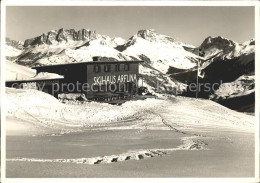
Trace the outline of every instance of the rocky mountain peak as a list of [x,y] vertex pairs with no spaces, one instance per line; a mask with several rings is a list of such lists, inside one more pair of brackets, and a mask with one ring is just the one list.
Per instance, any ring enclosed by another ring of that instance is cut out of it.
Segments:
[[159,34],[153,29],[147,29],[145,30],[139,30],[136,35],[138,37],[142,38],[151,42],[156,42],[160,43],[158,42],[165,43],[172,43],[176,41],[172,38],[172,37],[160,34]]
[[147,40],[154,38],[156,38],[158,35],[154,29],[148,29],[144,30],[140,30],[137,32],[137,36],[142,38],[145,39],[149,39]]
[[24,45],[25,47],[32,46],[40,45],[45,44],[51,45],[56,43],[72,41],[87,41],[95,39],[97,37],[97,33],[95,31],[91,31],[87,29],[82,29],[77,31],[74,29],[64,29],[62,28],[58,30],[52,30],[37,37],[25,40]]
[[255,39],[250,39],[250,40],[243,43],[243,45],[249,45],[250,46],[255,45]]
[[22,50],[23,48],[23,44],[25,44],[21,41],[19,41],[13,40],[7,37],[6,40],[6,45],[11,46],[19,50]]
[[200,48],[205,49],[211,48],[212,47],[216,47],[217,49],[234,48],[237,43],[234,42],[234,41],[224,38],[220,36],[216,37],[212,37],[210,36],[206,38],[201,45]]

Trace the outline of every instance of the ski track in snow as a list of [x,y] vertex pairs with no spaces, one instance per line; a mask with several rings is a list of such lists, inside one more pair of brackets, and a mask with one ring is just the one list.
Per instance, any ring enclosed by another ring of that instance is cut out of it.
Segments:
[[[159,114],[154,114],[160,117],[162,124],[166,126],[169,130],[173,130],[174,132],[179,133],[186,135],[191,135],[193,136],[188,136],[181,138],[183,144],[175,148],[158,149],[154,148],[155,149],[149,149],[133,150],[126,153],[115,155],[110,155],[100,156],[89,158],[66,159],[46,159],[26,158],[22,158],[18,157],[18,158],[7,159],[7,161],[19,162],[23,162],[54,163],[68,163],[85,164],[89,165],[104,164],[111,163],[122,162],[130,160],[142,160],[169,155],[175,151],[182,150],[208,150],[205,146],[209,145],[203,141],[196,138],[203,137],[207,137],[202,135],[183,131],[177,128],[179,127],[183,128],[183,126],[176,124],[171,123],[166,120]],[[127,121],[128,119],[131,123],[132,120],[143,120],[137,116],[135,118],[125,119]],[[140,129],[138,132],[139,133],[146,129]],[[122,121],[113,123],[122,123]],[[145,111],[149,113],[153,111]],[[60,133],[56,135],[61,135]],[[56,134],[51,134],[54,135]]]
[[47,159],[25,158],[19,158],[6,159],[6,161],[17,162],[25,162],[54,163],[67,163],[86,164],[88,165],[103,164],[119,162],[123,162],[129,160],[140,160],[157,157],[165,156],[175,151],[182,150],[206,150],[205,146],[209,145],[201,140],[194,140],[199,136],[190,136],[188,137],[184,137],[182,138],[183,144],[175,148],[161,149],[153,149],[141,150],[129,151],[129,152],[116,155],[99,156],[97,157],[88,158],[68,159]]

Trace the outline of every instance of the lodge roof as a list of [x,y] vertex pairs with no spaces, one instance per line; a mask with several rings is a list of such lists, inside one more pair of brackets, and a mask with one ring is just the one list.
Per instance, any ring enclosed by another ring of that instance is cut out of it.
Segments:
[[36,66],[31,68],[35,69],[40,68],[50,67],[63,66],[76,65],[85,64],[89,65],[98,64],[110,64],[125,63],[140,63],[145,61],[89,61],[87,62],[78,62],[74,63],[60,64],[49,65],[41,66]]
[[42,73],[42,72],[33,77],[24,79],[16,80],[8,80],[5,82],[9,83],[12,83],[27,82],[41,81],[45,81],[49,80],[49,81],[53,80],[57,80],[64,79],[64,76],[59,75],[55,73],[48,73],[46,72]]
[[31,82],[35,82],[46,81],[50,81],[61,80],[65,78],[53,78],[45,79],[41,79],[27,78],[29,79],[19,80],[13,80],[5,81],[5,83],[18,83]]

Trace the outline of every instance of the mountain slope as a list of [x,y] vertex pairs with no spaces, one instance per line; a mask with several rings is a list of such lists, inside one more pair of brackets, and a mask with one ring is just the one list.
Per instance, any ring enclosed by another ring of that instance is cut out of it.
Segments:
[[162,35],[157,34],[154,30],[140,30],[137,34],[130,38],[124,46],[122,53],[133,56],[137,58],[142,58],[142,55],[144,55],[150,60],[149,64],[162,72],[166,74],[169,68],[171,67],[183,69],[189,69],[195,67],[198,56],[191,53],[185,50],[180,42],[175,41],[174,39],[168,36]]
[[[199,79],[199,83],[203,86],[200,89],[199,96],[205,98],[209,98],[218,102],[224,105],[233,109],[238,109],[242,106],[250,106],[245,110],[253,111],[252,107],[255,103],[254,94],[255,54],[255,42],[253,39],[242,44],[239,44],[231,40],[221,37],[207,37],[204,41],[200,46],[201,50],[206,54],[204,56],[206,60],[201,65],[201,73],[203,73],[204,77]],[[246,79],[249,83],[253,83],[248,90],[248,85],[241,83],[241,80],[245,80],[245,78],[250,78],[250,81]],[[185,94],[187,96],[195,96],[195,91],[188,90]],[[196,83],[196,75],[193,75],[193,79],[191,79],[190,83]],[[212,86],[208,89],[206,89],[206,84]],[[234,98],[233,94],[237,92],[239,93]],[[233,93],[230,91],[234,89]],[[248,91],[250,94],[249,96]]]
[[221,84],[219,88],[213,93],[215,94],[210,95],[210,99],[217,101],[221,104],[234,109],[241,111],[254,112],[255,91],[255,77],[253,76],[247,76],[243,75],[236,79],[235,81]]
[[24,43],[20,41],[11,40],[10,38],[6,38],[6,45],[5,50],[7,59],[11,60],[12,58],[17,56],[21,54],[24,48],[23,45]]

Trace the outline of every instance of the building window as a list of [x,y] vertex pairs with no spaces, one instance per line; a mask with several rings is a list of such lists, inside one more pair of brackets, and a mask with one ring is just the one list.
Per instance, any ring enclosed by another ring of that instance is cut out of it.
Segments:
[[115,71],[120,71],[120,64],[116,64],[115,67]]
[[101,69],[100,65],[94,65],[94,72],[96,73],[101,71]]
[[106,72],[110,72],[111,68],[111,65],[104,65],[104,71]]
[[124,70],[127,71],[131,70],[130,69],[130,65],[129,64],[125,64],[124,66]]

